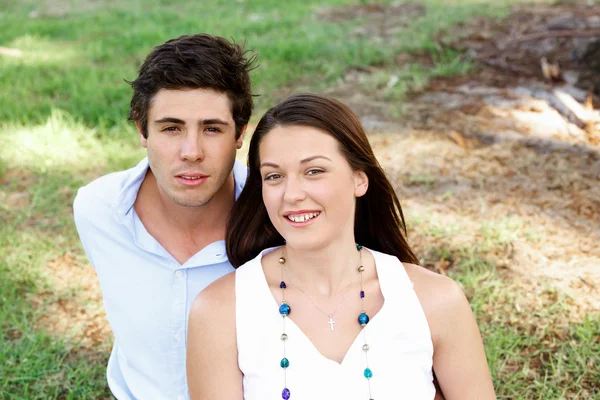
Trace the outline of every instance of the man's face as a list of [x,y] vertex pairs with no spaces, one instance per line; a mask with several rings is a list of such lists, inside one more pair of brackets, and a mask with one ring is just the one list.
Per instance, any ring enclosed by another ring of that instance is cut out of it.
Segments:
[[153,98],[148,111],[147,139],[140,136],[141,143],[147,150],[150,168],[157,181],[159,193],[164,200],[171,201],[180,206],[196,207],[206,205],[216,195],[225,190],[224,186],[233,168],[236,152],[242,146],[245,126],[239,139],[235,139],[235,125],[232,114],[230,101],[226,94],[207,89],[189,89],[181,90],[161,89]]

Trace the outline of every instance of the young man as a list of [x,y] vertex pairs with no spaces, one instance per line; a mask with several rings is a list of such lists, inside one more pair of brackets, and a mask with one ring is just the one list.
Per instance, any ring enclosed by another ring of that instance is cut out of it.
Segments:
[[196,295],[212,281],[233,270],[227,259],[224,242],[227,216],[246,179],[247,168],[235,161],[236,152],[241,146],[253,106],[249,72],[256,57],[246,57],[243,48],[222,38],[201,34],[173,39],[154,49],[141,66],[137,79],[130,83],[134,90],[129,118],[134,121],[148,156],[132,169],[106,175],[80,189],[74,203],[74,218],[83,246],[98,275],[107,315],[115,340],[107,369],[108,384],[116,399],[188,399],[185,369],[186,336],[188,311]]

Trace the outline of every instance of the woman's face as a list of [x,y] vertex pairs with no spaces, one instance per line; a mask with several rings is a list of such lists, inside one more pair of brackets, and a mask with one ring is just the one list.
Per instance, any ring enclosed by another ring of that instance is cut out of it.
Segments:
[[354,239],[354,225],[355,199],[367,192],[368,180],[364,172],[352,170],[346,159],[339,150],[339,144],[334,137],[315,128],[300,126],[288,126],[274,128],[262,140],[259,148],[260,172],[263,180],[262,193],[264,203],[270,219],[274,226],[289,244],[300,249],[323,247],[337,239]]

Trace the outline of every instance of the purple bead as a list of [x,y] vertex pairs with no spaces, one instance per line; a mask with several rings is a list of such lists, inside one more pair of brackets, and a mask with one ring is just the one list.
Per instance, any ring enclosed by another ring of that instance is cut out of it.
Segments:
[[280,286],[281,289],[286,289],[287,287],[284,281],[281,281]]
[[365,296],[365,292],[361,290],[360,293],[360,298],[364,298]]
[[289,389],[288,388],[284,388],[282,392],[282,399],[287,400],[290,398],[291,394]]

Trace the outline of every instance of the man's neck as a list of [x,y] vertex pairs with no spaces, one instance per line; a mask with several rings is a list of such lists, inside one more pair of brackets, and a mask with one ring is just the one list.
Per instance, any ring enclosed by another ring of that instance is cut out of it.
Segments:
[[147,174],[139,189],[134,207],[138,216],[150,234],[179,262],[183,263],[192,256],[209,244],[225,238],[225,231],[227,218],[235,200],[235,192],[233,172],[228,178],[223,188],[205,205],[189,207],[176,204],[173,200],[163,195],[159,192],[158,184],[150,169]]

